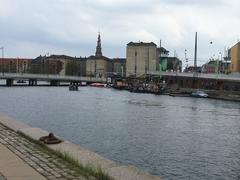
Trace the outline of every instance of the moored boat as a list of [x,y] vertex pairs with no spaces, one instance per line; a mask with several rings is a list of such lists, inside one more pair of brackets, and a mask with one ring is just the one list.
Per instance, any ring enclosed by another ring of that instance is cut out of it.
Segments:
[[16,81],[18,82],[17,83],[21,84],[25,84],[27,82],[24,80],[20,79]]
[[90,86],[95,87],[106,87],[106,84],[102,83],[93,83],[91,84],[90,85]]
[[78,91],[78,85],[75,85],[71,84],[70,86],[69,84],[69,90],[72,91]]
[[196,90],[192,92],[191,95],[193,97],[207,98],[208,97],[208,93],[207,95],[204,91]]

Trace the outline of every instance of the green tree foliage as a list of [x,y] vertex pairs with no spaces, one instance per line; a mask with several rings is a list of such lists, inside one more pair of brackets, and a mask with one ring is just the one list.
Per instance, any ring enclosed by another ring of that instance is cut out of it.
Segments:
[[66,75],[75,76],[79,76],[80,74],[80,62],[75,60],[69,60],[68,62],[67,60],[66,69]]

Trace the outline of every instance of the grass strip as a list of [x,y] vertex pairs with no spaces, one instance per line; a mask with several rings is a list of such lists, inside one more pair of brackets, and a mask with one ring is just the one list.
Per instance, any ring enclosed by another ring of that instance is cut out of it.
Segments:
[[[17,133],[21,135],[21,136],[25,138],[31,142],[36,145],[37,149],[38,148],[49,155],[53,155],[62,160],[64,163],[68,168],[73,170],[83,176],[87,178],[93,177],[97,179],[98,180],[113,180],[113,178],[108,175],[102,171],[102,170],[100,167],[96,168],[90,165],[85,165],[87,166],[82,165],[79,161],[75,159],[67,153],[66,152],[62,152],[59,150],[54,150],[49,148],[48,146],[41,142],[33,139],[30,137],[20,132]],[[58,166],[56,163],[54,164],[57,166]],[[59,167],[61,167],[60,165]]]

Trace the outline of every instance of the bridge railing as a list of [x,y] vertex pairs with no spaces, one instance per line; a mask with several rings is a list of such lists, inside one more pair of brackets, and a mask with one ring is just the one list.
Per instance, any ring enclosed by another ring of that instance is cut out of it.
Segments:
[[188,72],[190,73],[180,72],[167,72],[153,71],[149,71],[148,74],[153,75],[159,75],[172,76],[189,77],[194,77],[210,79],[214,79],[231,80],[235,80],[240,81],[240,75],[230,74],[229,75],[223,74],[214,74],[198,73],[194,73]]
[[20,73],[0,73],[0,78],[3,79],[11,78],[16,79],[33,79],[49,81],[51,80],[68,81],[79,81],[96,82],[106,82],[106,78],[102,77],[91,77],[73,76],[56,75],[44,74],[38,74]]

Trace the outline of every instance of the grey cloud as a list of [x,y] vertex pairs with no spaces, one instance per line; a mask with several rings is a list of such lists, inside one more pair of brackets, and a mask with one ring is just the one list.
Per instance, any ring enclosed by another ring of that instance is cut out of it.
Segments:
[[[124,57],[125,53],[126,43],[130,41],[141,40],[159,42],[159,38],[162,38],[165,46],[172,52],[176,49],[182,57],[184,56],[181,52],[185,47],[189,49],[189,55],[191,54],[193,43],[193,36],[195,31],[201,30],[205,31],[201,38],[208,39],[212,39],[211,34],[217,34],[213,40],[217,41],[218,37],[222,40],[215,43],[215,51],[219,51],[219,47],[224,46],[228,43],[232,42],[235,37],[240,26],[236,23],[234,28],[221,31],[221,28],[230,27],[231,25],[228,18],[220,19],[224,22],[218,22],[226,25],[215,28],[208,29],[208,26],[216,27],[212,24],[216,23],[219,18],[214,11],[218,11],[218,14],[222,14],[233,21],[235,16],[240,11],[225,8],[217,9],[215,7],[223,6],[226,1],[220,0],[153,0],[133,0],[129,1],[125,0],[50,0],[0,0],[0,46],[7,46],[9,54],[33,54],[40,55],[36,52],[56,52],[79,56],[87,56],[94,53],[96,44],[97,33],[100,29],[102,36],[103,51],[105,55]],[[199,46],[202,56],[209,56],[206,48]],[[228,37],[219,36],[222,32],[230,32]],[[210,14],[207,17],[208,23],[206,23],[206,17],[202,17],[204,13]],[[17,50],[22,44],[21,51]],[[24,47],[25,41],[29,45]],[[188,13],[192,13],[190,18]]]
[[219,6],[225,4],[224,0],[161,0],[163,1],[159,1],[166,4],[179,5],[194,5],[207,7],[209,6],[213,7],[211,6]]

